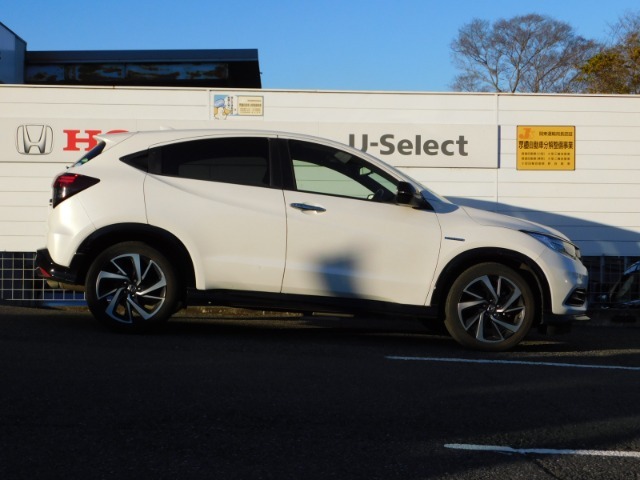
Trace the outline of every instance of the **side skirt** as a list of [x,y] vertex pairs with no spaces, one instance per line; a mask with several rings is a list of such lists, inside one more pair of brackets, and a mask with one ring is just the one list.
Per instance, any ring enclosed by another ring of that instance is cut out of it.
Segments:
[[343,298],[270,293],[221,290],[210,290],[206,291],[189,289],[188,294],[188,306],[224,306],[240,308],[271,310],[275,311],[333,313],[368,314],[387,316],[393,315],[426,318],[437,318],[437,309],[432,307],[407,305],[357,298]]

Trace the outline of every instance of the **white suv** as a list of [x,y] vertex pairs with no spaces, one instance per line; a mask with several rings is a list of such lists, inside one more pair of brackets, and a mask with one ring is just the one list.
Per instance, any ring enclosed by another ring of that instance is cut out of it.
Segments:
[[85,287],[88,305],[95,317],[112,327],[135,331],[160,324],[188,302],[287,310],[359,312],[418,316],[443,321],[449,333],[463,346],[494,351],[508,349],[521,341],[533,325],[585,318],[587,275],[576,246],[558,231],[522,220],[454,205],[382,161],[342,144],[303,135],[252,131],[164,131],[101,135],[99,145],[54,180],[47,248],[38,252],[37,263],[44,277]]

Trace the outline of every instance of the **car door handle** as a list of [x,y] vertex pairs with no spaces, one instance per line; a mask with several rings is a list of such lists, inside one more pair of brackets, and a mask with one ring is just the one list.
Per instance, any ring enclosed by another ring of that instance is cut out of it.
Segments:
[[311,205],[304,203],[293,203],[292,202],[291,207],[298,209],[304,212],[312,212],[321,213],[326,212],[326,209],[320,206],[315,205]]

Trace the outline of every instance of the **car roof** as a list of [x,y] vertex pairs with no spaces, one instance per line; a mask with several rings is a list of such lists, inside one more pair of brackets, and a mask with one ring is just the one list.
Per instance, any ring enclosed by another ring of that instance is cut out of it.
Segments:
[[282,138],[304,140],[343,147],[352,148],[342,143],[311,135],[298,133],[268,130],[242,129],[222,129],[213,128],[209,129],[169,129],[112,133],[107,133],[96,136],[108,142],[114,140],[116,141],[124,136],[133,137],[134,135],[139,143],[145,143],[150,146],[181,141],[211,138],[247,136],[255,137]]

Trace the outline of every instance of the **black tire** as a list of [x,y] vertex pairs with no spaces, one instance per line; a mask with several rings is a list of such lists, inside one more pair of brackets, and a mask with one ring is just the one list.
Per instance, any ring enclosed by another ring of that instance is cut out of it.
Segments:
[[110,328],[122,331],[146,331],[163,323],[175,312],[179,302],[179,283],[174,269],[164,255],[148,245],[138,242],[125,242],[109,247],[94,260],[88,271],[86,285],[86,297],[89,308],[95,317]]
[[484,351],[503,351],[515,347],[526,335],[532,326],[536,313],[536,300],[531,288],[524,278],[514,270],[504,265],[496,263],[482,263],[469,268],[458,277],[452,285],[445,304],[445,326],[452,337],[463,346]]

